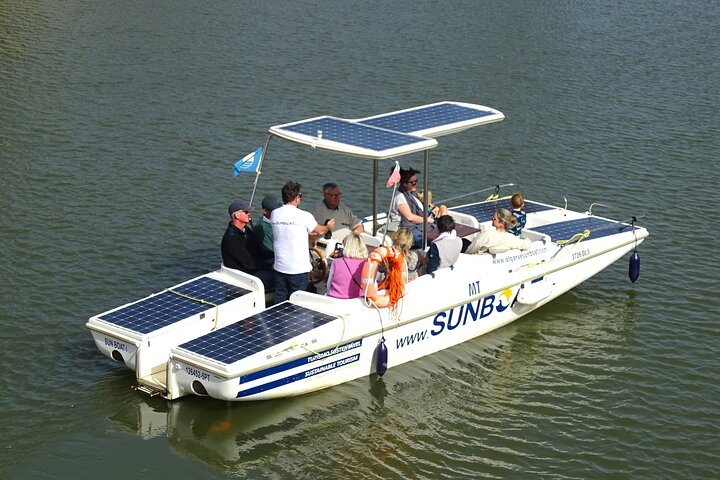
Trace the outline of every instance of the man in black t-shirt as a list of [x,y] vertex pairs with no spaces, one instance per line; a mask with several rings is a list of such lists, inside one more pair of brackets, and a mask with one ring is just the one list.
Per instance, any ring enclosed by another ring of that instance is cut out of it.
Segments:
[[274,289],[274,272],[268,269],[262,261],[260,246],[249,225],[251,213],[251,208],[245,201],[235,200],[229,204],[228,212],[231,218],[221,243],[221,250],[224,266],[230,268],[239,270],[259,278],[265,286],[266,290]]

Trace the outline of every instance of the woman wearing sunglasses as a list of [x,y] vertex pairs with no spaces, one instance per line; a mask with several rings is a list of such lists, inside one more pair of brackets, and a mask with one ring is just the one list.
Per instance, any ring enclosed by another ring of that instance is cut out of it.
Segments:
[[[420,172],[412,168],[406,169],[401,169],[399,186],[392,203],[387,227],[387,231],[392,233],[396,232],[399,228],[409,228],[413,231],[413,235],[415,240],[415,249],[420,246],[422,235],[423,213],[423,204],[418,197],[417,190],[417,174]],[[447,207],[444,205],[429,205],[430,213],[427,219],[428,225],[432,225],[435,221],[435,219],[447,214]]]

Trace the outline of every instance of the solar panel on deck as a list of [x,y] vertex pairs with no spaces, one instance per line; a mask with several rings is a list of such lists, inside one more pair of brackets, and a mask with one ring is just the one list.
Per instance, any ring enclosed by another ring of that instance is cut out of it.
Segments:
[[496,114],[496,112],[479,110],[450,103],[441,103],[421,108],[384,115],[359,122],[363,124],[406,133],[422,131],[444,125],[448,125],[468,120],[480,118]]
[[[502,208],[512,209],[509,198],[504,198],[497,201],[486,202],[458,207],[451,207],[450,212],[455,211],[473,216],[481,223],[490,220],[493,214],[497,209]],[[533,213],[556,208],[534,202],[526,201],[524,209],[525,213]]]
[[280,304],[233,324],[227,326],[181,345],[178,348],[223,364],[229,365],[244,358],[318,327],[336,319],[335,317],[287,302]]
[[251,291],[208,277],[202,277],[188,283],[177,286],[171,289],[181,295],[165,291],[114,311],[101,315],[99,319],[123,328],[142,334],[150,333],[175,322],[214,308],[212,305],[204,304],[186,297],[202,300],[216,305],[220,305],[249,293]]
[[392,131],[383,130],[341,119],[330,117],[324,117],[286,126],[282,129],[314,137],[318,137],[318,132],[322,132],[322,139],[377,151],[381,151],[425,141],[426,139]]
[[534,231],[551,236],[552,241],[568,240],[577,234],[582,234],[586,229],[590,231],[589,236],[584,240],[594,239],[631,230],[631,226],[619,222],[592,217],[573,220],[545,225],[533,228]]

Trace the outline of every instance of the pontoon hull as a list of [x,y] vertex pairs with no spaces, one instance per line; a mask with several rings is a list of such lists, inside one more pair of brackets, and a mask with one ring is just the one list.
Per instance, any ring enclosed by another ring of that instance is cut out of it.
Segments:
[[[173,391],[179,396],[188,394],[205,395],[228,401],[261,400],[299,395],[329,387],[375,373],[377,346],[383,336],[388,350],[388,369],[467,341],[508,324],[549,302],[596,274],[633,249],[634,243],[629,236],[624,243],[592,254],[596,247],[590,242],[583,246],[584,256],[574,260],[572,254],[562,261],[524,267],[510,263],[506,270],[519,269],[514,272],[495,276],[501,280],[492,282],[480,271],[474,272],[471,265],[458,264],[455,269],[439,270],[434,277],[424,276],[409,285],[399,322],[392,320],[387,309],[380,311],[364,306],[361,300],[336,300],[302,292],[295,293],[290,302],[332,315],[340,315],[344,318],[272,347],[227,368],[222,368],[178,348],[172,350],[170,377]],[[543,279],[541,298],[533,303],[517,302],[518,292],[532,289],[535,279]],[[428,302],[427,298],[438,298],[438,291],[443,291],[442,299],[435,304]],[[380,316],[385,330],[380,330]],[[467,263],[478,259],[466,258]],[[482,286],[477,289],[478,277]]]

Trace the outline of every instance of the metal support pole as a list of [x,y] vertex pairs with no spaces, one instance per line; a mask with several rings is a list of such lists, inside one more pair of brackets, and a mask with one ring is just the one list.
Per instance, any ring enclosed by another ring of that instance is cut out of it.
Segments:
[[429,178],[430,174],[429,169],[429,150],[424,150],[424,179],[423,186],[424,190],[423,199],[423,228],[422,245],[423,251],[427,246],[427,228],[428,206]]
[[253,203],[257,187],[260,177],[262,173],[262,168],[264,160],[267,154],[268,146],[269,148],[269,143],[273,135],[269,135],[266,141],[258,167],[253,187],[252,193],[250,199],[250,206],[253,206]]
[[377,213],[377,202],[378,188],[377,184],[378,180],[379,165],[379,161],[375,158],[373,161],[373,186],[372,201],[373,223],[372,231],[373,236],[377,235],[378,228]]

